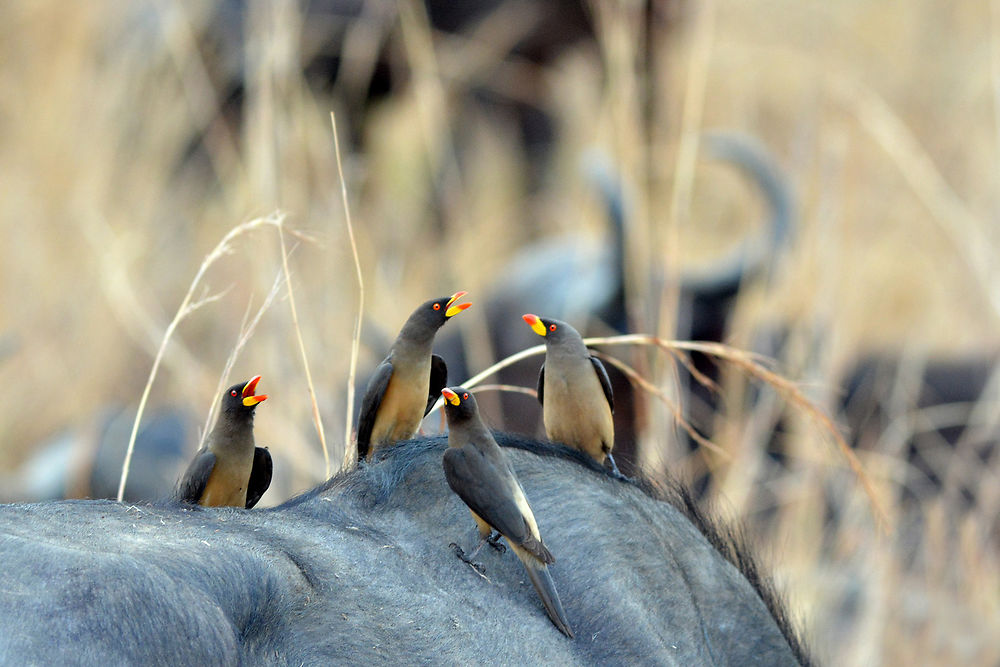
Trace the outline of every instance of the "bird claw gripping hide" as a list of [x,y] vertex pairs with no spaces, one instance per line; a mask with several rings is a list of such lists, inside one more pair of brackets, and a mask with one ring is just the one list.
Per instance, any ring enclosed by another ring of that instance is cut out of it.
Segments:
[[505,553],[507,549],[505,545],[500,542],[502,536],[499,532],[495,531],[487,538],[487,543],[501,554]]
[[471,567],[477,571],[480,575],[485,576],[485,569],[482,564],[474,561],[466,555],[464,550],[456,543],[450,543],[449,547],[454,551],[456,556]]

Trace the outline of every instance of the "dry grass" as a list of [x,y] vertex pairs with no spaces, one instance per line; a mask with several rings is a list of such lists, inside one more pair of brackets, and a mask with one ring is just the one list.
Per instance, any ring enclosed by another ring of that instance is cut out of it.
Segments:
[[[278,228],[280,234],[283,218],[260,218],[238,225],[228,232],[218,244],[207,254],[199,268],[173,318],[167,326],[152,363],[152,367],[138,403],[137,412],[130,435],[117,495],[117,500],[122,501],[137,434],[152,387],[155,380],[166,349],[178,325],[197,310],[221,299],[224,294],[214,294],[195,297],[196,291],[200,288],[204,289],[203,280],[207,271],[223,256],[232,252],[231,245],[236,238],[264,225],[272,225]],[[244,335],[245,329],[241,326],[241,335],[226,364],[227,371],[248,337]],[[227,376],[224,371],[216,388],[215,395],[220,395]]]
[[[416,4],[405,11],[399,51],[416,70],[411,86],[368,116],[365,153],[345,149],[339,166],[331,140],[329,112],[348,118],[346,106],[307,86],[297,66],[301,21],[292,4],[253,3],[247,27],[252,54],[240,125],[219,118],[218,64],[194,41],[209,4],[96,2],[5,3],[0,9],[0,294],[0,346],[16,345],[0,363],[0,380],[9,388],[0,411],[0,467],[11,469],[44,437],[87,421],[107,403],[182,405],[201,415],[215,402],[221,377],[261,374],[271,400],[258,412],[257,437],[271,448],[277,465],[272,504],[319,481],[325,460],[351,458],[338,437],[325,454],[315,423],[334,434],[350,431],[345,381],[351,373],[360,282],[368,320],[390,328],[426,296],[468,289],[474,300],[496,282],[505,259],[528,239],[570,230],[596,236],[604,229],[600,207],[579,173],[580,156],[596,144],[613,156],[633,190],[629,291],[637,328],[661,339],[673,338],[675,292],[651,287],[650,272],[670,276],[722,253],[759,218],[760,203],[728,169],[702,161],[693,142],[702,128],[737,128],[773,147],[794,183],[801,219],[798,236],[768,285],[750,285],[738,306],[729,346],[749,349],[756,332],[777,321],[791,327],[773,379],[828,411],[838,399],[840,376],[851,361],[870,351],[898,351],[911,362],[890,389],[890,429],[852,464],[811,418],[789,418],[786,459],[778,474],[760,441],[783,410],[777,393],[751,403],[743,369],[729,363],[718,389],[727,409],[713,429],[714,452],[692,456],[679,446],[673,361],[644,349],[629,361],[650,387],[643,444],[651,467],[713,472],[712,495],[753,526],[796,615],[808,618],[810,639],[829,664],[996,664],[1000,659],[999,472],[960,447],[942,493],[907,505],[890,490],[905,473],[905,436],[952,415],[913,410],[908,401],[921,360],[998,351],[1000,237],[992,220],[1000,203],[1000,46],[998,3],[769,1],[690,3],[669,31],[657,27],[648,71],[642,63],[641,14],[630,4],[597,3],[599,47],[571,50],[527,92],[541,95],[561,129],[548,180],[529,193],[520,179],[525,159],[509,124],[458,104],[465,87],[483,77],[519,16],[502,16],[475,40],[434,40]],[[282,227],[315,238],[289,253],[277,234],[238,235],[206,270],[202,259],[233,228],[277,210],[286,212]],[[995,385],[977,408],[976,427],[996,437],[999,392]],[[867,478],[893,532],[883,535],[857,480]],[[361,367],[383,354],[367,325],[361,340]],[[972,507],[956,512],[960,483],[979,489]],[[515,87],[525,74],[523,63],[502,71]],[[205,135],[206,151],[191,155],[191,137]],[[339,224],[351,213],[355,249]],[[446,130],[459,118],[465,131],[459,143]],[[288,311],[270,302],[295,297]]]
[[[346,183],[344,176],[335,114],[331,113],[331,121],[338,173],[346,223],[358,284],[358,302],[351,344],[350,366],[346,382],[345,423],[344,440],[346,444],[341,469],[347,469],[357,460],[357,443],[353,436],[353,407],[355,403],[355,387],[364,312],[364,299],[365,295],[363,273],[358,253],[357,244],[351,219]],[[331,473],[327,465],[327,475]]]

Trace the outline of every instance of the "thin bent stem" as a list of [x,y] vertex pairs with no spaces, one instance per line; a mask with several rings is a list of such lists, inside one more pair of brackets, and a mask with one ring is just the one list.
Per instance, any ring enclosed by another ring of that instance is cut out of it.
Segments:
[[173,318],[167,327],[155,356],[154,361],[141,397],[130,435],[117,494],[117,501],[122,502],[138,430],[151,389],[168,344],[175,330],[182,320],[204,302],[193,302],[195,292],[207,271],[214,262],[230,252],[230,244],[239,236],[251,230],[265,225],[281,226],[282,218],[270,216],[245,222],[231,229],[210,253],[205,257]]
[[299,323],[288,262],[288,253],[286,249],[282,228],[279,224],[278,230],[282,256],[282,265],[286,283],[293,326],[295,330],[308,387],[314,422],[320,441],[324,458],[326,476],[328,479],[331,475],[330,459],[322,421],[317,401],[306,350]]
[[354,391],[364,309],[364,281],[352,223],[345,179],[343,172],[335,114],[331,111],[331,119],[336,160],[347,229],[353,256],[358,286],[358,309],[353,332],[347,390],[345,425],[345,451],[341,469],[349,468],[356,459],[357,445],[352,437],[353,427],[353,419]]
[[[830,434],[839,450],[858,479],[869,500],[878,525],[886,533],[889,528],[888,515],[861,463],[829,417],[817,406],[802,394],[795,384],[763,366],[765,357],[719,343],[665,340],[646,334],[627,334],[608,337],[596,337],[583,339],[587,346],[639,345],[654,346],[672,355],[679,351],[700,352],[729,362],[770,385],[788,402],[804,412]],[[538,345],[523,350],[496,363],[464,382],[462,386],[473,388],[484,379],[520,360],[545,353],[545,345]],[[433,409],[437,409],[443,403],[440,397],[435,403]]]
[[248,304],[241,327],[240,334],[234,347],[230,353],[223,370],[219,377],[217,387],[210,406],[199,442],[199,448],[203,446],[219,403],[217,398],[222,392],[239,353],[254,332],[262,316],[271,305],[279,290],[282,282],[282,275],[280,271],[276,276],[266,298],[251,320],[247,322],[250,312],[250,302]]

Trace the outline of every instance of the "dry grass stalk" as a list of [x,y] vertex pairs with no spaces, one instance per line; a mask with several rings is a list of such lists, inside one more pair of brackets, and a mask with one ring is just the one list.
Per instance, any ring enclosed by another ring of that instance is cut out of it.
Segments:
[[887,511],[876,493],[873,485],[858,459],[830,418],[817,406],[802,394],[793,382],[766,368],[760,363],[761,357],[720,343],[713,343],[682,341],[668,341],[644,334],[631,334],[602,338],[589,338],[584,341],[588,346],[599,345],[653,345],[665,351],[695,351],[725,360],[772,386],[784,400],[802,411],[821,426],[830,435],[861,484],[871,504],[876,519],[883,532],[890,528]]
[[1000,0],[991,0],[990,5],[990,71],[991,89],[993,101],[993,132],[996,145],[996,155],[1000,157]]
[[140,422],[167,345],[180,322],[197,309],[217,299],[217,295],[208,296],[195,300],[194,296],[208,269],[218,260],[231,252],[231,244],[240,236],[255,229],[265,226],[282,226],[284,217],[272,216],[247,221],[231,229],[204,259],[189,287],[187,292],[165,332],[158,349],[138,406],[130,435],[117,494],[117,501],[122,501]]
[[[668,229],[676,230],[689,216],[694,185],[700,130],[702,123],[706,85],[714,35],[715,11],[713,2],[702,3],[697,16],[685,90],[680,130],[680,138],[674,171],[674,183],[671,195],[668,223]],[[672,262],[676,267],[680,262]]]
[[288,286],[288,295],[293,327],[295,331],[306,377],[314,423],[320,440],[324,459],[326,478],[332,475],[330,459],[321,416],[318,406],[316,395],[304,342],[298,319],[288,261],[288,253],[286,248],[282,226],[278,225],[278,230],[282,256],[282,264],[285,280]]
[[[463,382],[459,383],[462,386],[471,389],[475,387],[483,380],[506,367],[514,364],[523,359],[542,354],[545,352],[545,345],[536,345],[509,356]],[[439,409],[443,404],[443,399],[439,396],[430,410],[433,411]]]
[[[878,524],[883,531],[887,531],[889,527],[888,515],[863,467],[830,418],[817,406],[804,396],[794,383],[763,366],[761,356],[718,343],[679,341],[669,341],[645,334],[629,334],[616,336],[583,339],[587,346],[630,345],[654,346],[672,355],[678,351],[699,352],[724,360],[735,365],[751,375],[771,385],[785,401],[802,411],[829,433],[861,484],[868,498]],[[473,388],[484,379],[505,368],[523,359],[544,353],[545,345],[538,345],[523,350],[500,361],[461,384],[468,388]],[[621,369],[631,378],[639,380],[639,385],[664,399],[660,391],[641,378],[634,371]],[[682,422],[682,426],[700,442],[705,439],[695,436],[694,430]],[[710,449],[724,453],[716,444],[705,441]],[[443,403],[440,398],[434,404],[435,410]]]
[[488,384],[478,385],[476,393],[491,391],[497,391],[523,394],[536,399],[538,395],[536,390],[532,388],[500,383],[496,383],[492,384]]
[[[198,45],[198,39],[185,7],[181,4],[157,2],[153,4],[166,28],[163,32],[169,55],[182,85],[187,108],[193,120],[193,128],[204,133],[208,157],[215,172],[220,175],[231,173],[235,167],[245,173],[245,167],[237,142],[219,110],[223,107],[213,84],[212,79]],[[222,192],[228,196],[229,192],[225,188]],[[234,208],[230,200],[229,209]]]
[[856,116],[860,124],[882,147],[893,161],[917,198],[936,220],[971,272],[975,283],[979,285],[995,319],[1000,319],[1000,275],[995,262],[995,246],[986,232],[987,227],[950,185],[926,149],[899,115],[882,96],[860,84],[836,79],[835,92],[843,102]]
[[352,251],[358,285],[358,309],[352,339],[350,363],[346,389],[347,393],[345,420],[345,451],[341,469],[347,469],[357,460],[357,445],[352,436],[353,424],[354,389],[359,353],[365,294],[363,276],[351,218],[346,185],[342,164],[335,114],[330,112],[337,168],[341,187],[341,193],[346,225]]
[[[134,340],[148,350],[151,355],[155,355],[159,346],[162,328],[151,311],[148,295],[140,296],[136,290],[137,281],[130,277],[127,270],[134,252],[123,237],[115,233],[104,218],[96,214],[86,216],[83,230],[101,264],[100,283],[108,304],[121,325],[131,334]],[[196,357],[184,343],[178,340],[175,344],[171,358],[167,360],[178,374],[191,377],[201,374],[201,367]]]
[[199,441],[199,449],[203,446],[216,412],[219,402],[217,398],[222,392],[239,353],[253,334],[264,312],[268,311],[282,284],[282,275],[279,271],[264,301],[251,320],[247,321],[250,311],[250,303],[248,305],[237,341],[230,353],[223,370],[220,375],[206,419]]
[[[731,460],[732,456],[724,449],[699,433],[689,421],[684,418],[680,406],[655,385],[644,378],[632,367],[618,359],[609,355],[594,351],[595,355],[622,371],[632,383],[659,399],[671,412],[675,420],[691,438],[700,445],[721,456],[727,460]],[[677,354],[677,358],[689,361],[685,356]]]

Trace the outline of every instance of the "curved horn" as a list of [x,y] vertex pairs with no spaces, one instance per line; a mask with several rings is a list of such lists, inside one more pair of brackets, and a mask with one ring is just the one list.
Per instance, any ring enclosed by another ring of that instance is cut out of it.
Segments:
[[766,147],[746,135],[731,133],[716,132],[706,134],[703,138],[709,152],[714,158],[734,164],[760,189],[766,201],[769,217],[761,233],[745,240],[725,256],[704,269],[685,271],[682,277],[682,288],[697,294],[711,294],[734,293],[745,279],[767,270],[773,257],[789,242],[792,232],[793,204],[791,191],[786,177]]

